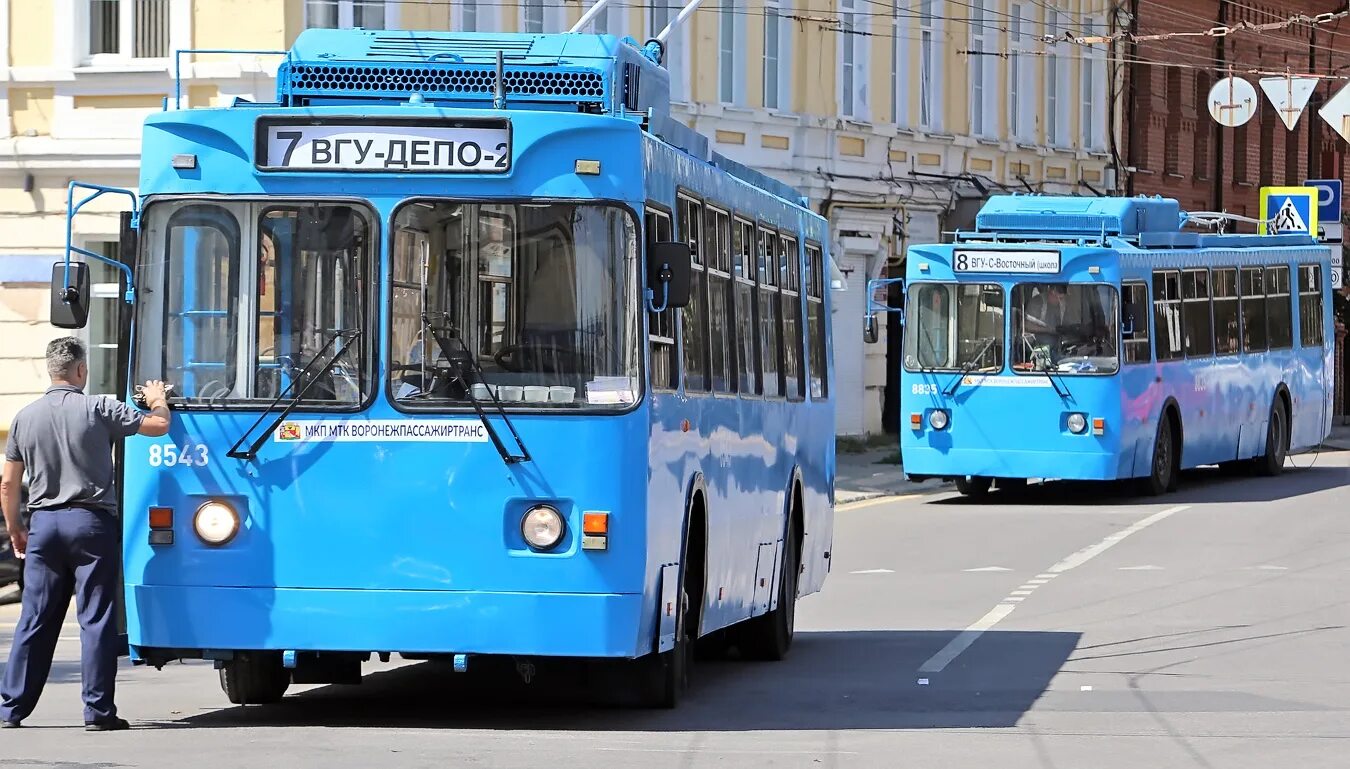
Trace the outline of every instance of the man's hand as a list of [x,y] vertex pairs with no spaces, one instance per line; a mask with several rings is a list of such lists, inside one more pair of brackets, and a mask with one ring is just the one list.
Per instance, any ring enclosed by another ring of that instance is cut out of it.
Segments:
[[10,528],[8,532],[12,547],[17,557],[21,559],[25,558],[28,542],[28,534],[26,530],[20,528],[18,529]]
[[157,380],[149,380],[139,388],[147,404],[150,408],[154,408],[158,405],[163,404],[167,404],[167,389],[163,381]]

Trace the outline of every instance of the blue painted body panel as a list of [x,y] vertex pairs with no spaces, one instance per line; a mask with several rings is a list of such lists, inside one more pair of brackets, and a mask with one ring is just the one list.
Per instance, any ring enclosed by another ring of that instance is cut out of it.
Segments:
[[[1290,451],[1317,446],[1329,434],[1331,413],[1332,334],[1325,333],[1322,347],[1300,346],[1300,304],[1294,300],[1292,322],[1294,345],[1289,349],[1158,362],[1123,363],[1116,375],[1056,376],[1067,397],[1059,395],[1044,374],[1013,373],[1006,359],[992,386],[975,377],[945,396],[958,374],[901,370],[901,443],[905,471],[912,476],[1114,480],[1147,476],[1163,406],[1174,402],[1181,416],[1183,469],[1262,455],[1265,450],[1268,416],[1278,388],[1287,388],[1291,402]],[[1142,248],[1135,242],[1155,233],[1136,230],[1137,240],[1117,236],[1133,222],[1174,220],[1175,201],[1118,199],[1100,202],[1090,211],[1085,200],[1030,196],[1016,207],[1002,200],[984,221],[1026,232],[989,231],[954,244],[915,246],[908,253],[907,280],[911,285],[925,281],[996,283],[1004,287],[1005,310],[1014,285],[1025,282],[1096,283],[1120,289],[1122,282],[1147,282],[1151,298],[1153,270],[1287,264],[1297,295],[1297,264],[1321,264],[1323,329],[1332,329],[1328,247],[1299,236],[1202,236],[1195,248]],[[957,274],[952,269],[953,251],[966,248],[1015,251],[1050,248],[1063,255],[1059,275]],[[1074,412],[1105,420],[1104,435],[1072,434],[1065,420]],[[950,411],[950,427],[937,431],[928,424],[928,414],[938,408]],[[1011,380],[1039,379],[1038,386],[1007,387]],[[911,429],[910,414],[923,414],[922,429]],[[1153,312],[1149,312],[1150,339],[1157,340]],[[1005,339],[1010,332],[1011,313],[1005,313]],[[1137,201],[1145,212],[1136,216],[1131,207]]]
[[[267,440],[253,462],[226,458],[227,449],[258,417],[259,411],[176,411],[169,437],[128,439],[125,466],[125,569],[128,628],[134,656],[151,650],[264,649],[383,651],[633,657],[654,651],[662,567],[678,563],[690,495],[706,493],[708,520],[704,634],[762,612],[758,598],[776,592],[780,573],[763,574],[763,552],[780,553],[794,479],[801,484],[805,524],[800,595],[819,590],[829,568],[834,478],[834,402],[650,391],[649,385],[631,411],[612,415],[522,414],[511,418],[535,461],[507,466],[490,443],[351,442],[296,444]],[[678,188],[711,197],[828,249],[829,240],[821,217],[756,187],[647,133],[634,117],[507,108],[490,114],[512,121],[512,170],[501,175],[259,172],[254,166],[254,123],[259,117],[482,117],[482,109],[371,103],[360,107],[239,105],[232,108],[164,112],[146,121],[140,190],[149,200],[204,196],[358,199],[369,204],[379,219],[379,305],[376,394],[358,413],[319,413],[302,408],[290,419],[400,420],[387,392],[389,220],[398,204],[411,197],[602,200],[628,206],[639,222],[647,200],[672,206]],[[535,500],[558,501],[569,522],[569,536],[556,552],[537,553],[525,546],[518,527],[525,507]],[[222,548],[203,545],[192,533],[192,511],[210,498],[225,498],[240,508],[245,523],[237,537]],[[582,550],[579,539],[582,511],[610,512],[608,551]],[[174,545],[149,546],[145,509],[162,504],[176,509]],[[205,446],[210,462],[152,467],[148,457],[153,446]],[[576,175],[576,159],[600,160],[601,175]],[[195,169],[173,169],[171,156],[196,154]],[[417,414],[418,418],[473,421],[471,413]]]

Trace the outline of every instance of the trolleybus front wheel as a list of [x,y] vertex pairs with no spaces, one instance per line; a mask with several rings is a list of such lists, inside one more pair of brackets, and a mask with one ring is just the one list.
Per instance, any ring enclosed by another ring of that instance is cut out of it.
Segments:
[[992,478],[983,476],[961,476],[956,479],[956,487],[959,493],[965,496],[977,498],[986,496],[990,490],[993,482]]
[[684,690],[688,688],[695,641],[689,630],[691,623],[697,628],[697,617],[689,589],[693,579],[702,580],[702,573],[694,574],[699,568],[689,562],[690,548],[687,533],[681,560],[674,645],[669,651],[655,653],[639,658],[636,662],[638,696],[643,705],[649,707],[671,709],[677,706]]
[[1153,450],[1150,475],[1143,481],[1143,489],[1148,495],[1157,496],[1175,490],[1178,484],[1179,468],[1179,459],[1176,442],[1174,438],[1175,428],[1173,418],[1170,413],[1165,412],[1160,420]]
[[272,704],[281,700],[290,684],[290,673],[284,666],[280,653],[255,652],[246,656],[241,655],[226,663],[219,671],[221,687],[232,704]]

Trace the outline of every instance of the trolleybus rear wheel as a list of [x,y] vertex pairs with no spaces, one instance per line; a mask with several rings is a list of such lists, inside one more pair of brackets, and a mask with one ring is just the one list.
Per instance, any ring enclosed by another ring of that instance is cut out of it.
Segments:
[[993,482],[991,477],[977,476],[963,476],[956,479],[956,488],[960,494],[970,497],[983,497],[989,492]]
[[1144,489],[1149,495],[1156,496],[1174,490],[1177,484],[1177,479],[1179,462],[1176,453],[1176,445],[1173,439],[1174,425],[1170,414],[1164,413],[1159,423],[1152,458],[1150,475],[1144,481]]
[[1268,424],[1265,453],[1252,461],[1257,475],[1264,476],[1277,476],[1283,471],[1289,441],[1288,420],[1283,401],[1278,395],[1271,408]]
[[799,536],[795,516],[790,515],[782,562],[782,578],[779,582],[777,608],[768,613],[751,619],[744,623],[739,634],[738,645],[743,656],[749,659],[776,661],[784,659],[789,651],[795,631],[795,611],[800,573]]
[[260,652],[237,658],[226,663],[219,671],[221,687],[232,704],[271,704],[280,701],[290,685],[290,673],[284,666],[280,654]]

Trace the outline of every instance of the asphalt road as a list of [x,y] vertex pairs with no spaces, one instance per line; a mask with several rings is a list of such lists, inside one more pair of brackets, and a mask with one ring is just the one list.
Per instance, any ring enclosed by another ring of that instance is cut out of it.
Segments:
[[[824,592],[800,603],[797,643],[786,663],[704,663],[687,702],[675,713],[597,706],[567,691],[512,683],[472,684],[430,663],[373,665],[361,687],[302,687],[273,707],[229,708],[208,665],[123,670],[119,706],[137,729],[116,734],[87,734],[80,729],[77,628],[66,633],[44,702],[23,729],[0,732],[0,767],[528,767],[978,767],[1153,768],[1176,767],[1345,767],[1350,756],[1350,453],[1324,454],[1275,480],[1227,480],[1207,471],[1188,478],[1180,494],[1139,500],[1110,487],[1051,484],[1024,495],[972,504],[948,494],[864,502],[837,513],[834,571]],[[6,649],[18,608],[0,607],[0,642]]]

